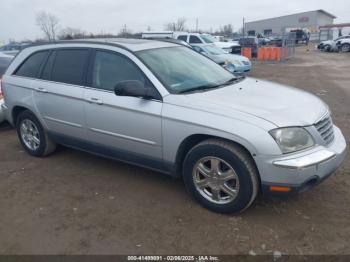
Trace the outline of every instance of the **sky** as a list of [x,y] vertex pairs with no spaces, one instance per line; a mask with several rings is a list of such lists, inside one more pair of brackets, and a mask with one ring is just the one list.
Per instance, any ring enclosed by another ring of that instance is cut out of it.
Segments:
[[251,0],[247,1],[231,0],[116,0],[60,0],[56,1],[44,0],[1,0],[0,11],[0,42],[6,42],[11,39],[18,40],[39,38],[43,36],[35,21],[37,12],[45,11],[54,14],[59,20],[60,28],[69,27],[78,28],[86,32],[99,33],[118,33],[125,24],[133,33],[144,31],[150,26],[151,30],[163,30],[166,23],[173,22],[180,17],[187,18],[186,27],[194,30],[196,26],[196,21],[198,17],[199,29],[206,30],[215,30],[226,24],[232,24],[236,31],[242,26],[242,20],[244,16],[247,21],[251,21],[301,12],[322,9],[337,16],[335,23],[350,22],[350,0],[295,0],[291,1],[271,0]]

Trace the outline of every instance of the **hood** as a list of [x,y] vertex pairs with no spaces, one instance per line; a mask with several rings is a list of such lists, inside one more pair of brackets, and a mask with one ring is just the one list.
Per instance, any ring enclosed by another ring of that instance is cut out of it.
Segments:
[[326,44],[330,44],[331,45],[335,43],[335,41],[331,40],[328,40],[320,42],[325,45]]
[[230,48],[235,46],[239,46],[239,44],[232,42],[215,42],[214,44],[219,47],[222,48]]
[[236,61],[242,62],[245,61],[250,62],[248,58],[245,57],[240,55],[228,54],[223,54],[219,55],[221,59],[225,61],[229,61],[233,64],[236,64],[235,60]]
[[181,95],[174,95],[170,102],[179,106],[184,105],[200,110],[205,110],[214,113],[222,114],[232,117],[237,111],[261,118],[272,123],[278,127],[297,126],[306,126],[315,124],[325,113],[328,109],[327,105],[317,97],[305,91],[290,87],[266,81],[259,80],[251,78],[247,78],[240,82],[226,87],[211,90]]

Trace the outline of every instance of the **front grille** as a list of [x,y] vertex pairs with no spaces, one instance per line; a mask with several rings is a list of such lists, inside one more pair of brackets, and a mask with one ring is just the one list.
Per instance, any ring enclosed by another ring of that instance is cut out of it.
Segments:
[[328,115],[315,124],[315,126],[320,135],[324,141],[326,145],[330,144],[334,139],[334,136],[333,125],[331,117]]

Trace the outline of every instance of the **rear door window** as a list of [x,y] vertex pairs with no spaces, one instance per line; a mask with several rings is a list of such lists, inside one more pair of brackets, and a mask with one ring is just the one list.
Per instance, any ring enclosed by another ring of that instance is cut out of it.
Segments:
[[[58,82],[76,85],[84,85],[84,74],[87,68],[87,64],[90,50],[86,49],[73,49],[69,50],[63,49],[65,50],[55,50],[55,57],[54,62],[52,68],[50,80],[55,81],[53,82]],[[48,69],[44,68],[43,76],[47,77],[47,73],[48,75],[50,70],[49,67],[49,63],[47,63]],[[45,71],[48,70],[48,72]]]
[[41,51],[33,54],[28,58],[27,58],[24,62],[17,70],[15,74],[15,75],[20,76],[33,78],[37,77],[37,75],[43,62],[47,55],[48,55],[49,51]]

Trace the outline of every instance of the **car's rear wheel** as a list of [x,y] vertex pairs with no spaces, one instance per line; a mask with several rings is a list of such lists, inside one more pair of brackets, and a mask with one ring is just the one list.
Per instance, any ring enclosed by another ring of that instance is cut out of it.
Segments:
[[38,157],[46,156],[54,151],[57,145],[51,140],[39,121],[30,111],[23,111],[18,117],[16,126],[18,137],[23,147],[30,155]]
[[343,44],[341,47],[341,51],[344,52],[349,52],[350,50],[350,44]]
[[190,150],[185,159],[183,169],[184,180],[187,188],[196,200],[205,207],[213,211],[221,213],[234,213],[241,212],[252,204],[258,192],[258,174],[254,163],[250,155],[242,148],[234,144],[216,139],[210,139],[199,144]]

